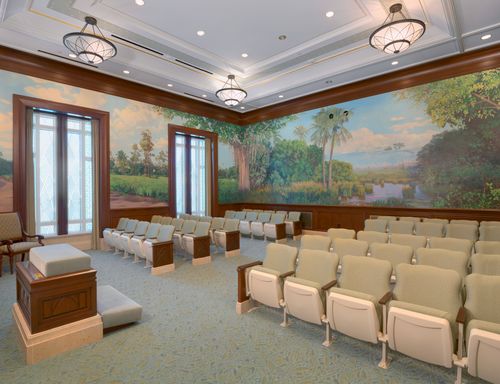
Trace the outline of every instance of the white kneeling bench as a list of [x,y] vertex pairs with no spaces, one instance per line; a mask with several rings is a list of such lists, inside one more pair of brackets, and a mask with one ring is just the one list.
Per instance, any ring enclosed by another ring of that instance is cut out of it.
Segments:
[[97,312],[101,315],[104,329],[115,327],[139,321],[142,317],[142,306],[126,296],[111,286],[107,285],[97,287]]
[[29,255],[30,261],[45,277],[49,277],[64,274],[76,272],[89,269],[91,268],[91,256],[68,244],[55,244],[42,247],[31,248]]

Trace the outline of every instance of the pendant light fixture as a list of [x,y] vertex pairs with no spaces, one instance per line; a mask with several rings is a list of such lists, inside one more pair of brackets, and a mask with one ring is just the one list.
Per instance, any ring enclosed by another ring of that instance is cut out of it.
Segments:
[[93,17],[87,16],[85,19],[85,24],[81,31],[67,34],[62,38],[65,46],[81,60],[90,64],[98,64],[115,56],[117,52],[115,45],[106,39],[97,24],[97,20]]
[[228,79],[222,88],[217,91],[215,95],[228,106],[235,106],[242,102],[247,96],[247,92],[242,89],[236,81],[234,75],[228,75]]
[[[426,28],[423,21],[416,19],[410,19],[405,17],[402,11],[402,3],[395,3],[390,8],[390,13],[387,17],[382,26],[377,29],[370,35],[369,42],[371,46],[386,53],[395,54],[405,51],[407,49],[424,34]],[[398,14],[400,14],[400,18],[395,20]]]

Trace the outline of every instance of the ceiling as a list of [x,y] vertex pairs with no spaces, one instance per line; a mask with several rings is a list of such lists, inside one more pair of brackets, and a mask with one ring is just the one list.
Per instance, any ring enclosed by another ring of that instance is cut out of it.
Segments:
[[[402,0],[405,15],[425,21],[427,33],[408,50],[398,55],[387,55],[372,48],[368,43],[369,34],[383,23],[388,13],[388,8],[397,0],[293,0],[219,0],[215,1],[199,0],[170,1],[166,0],[144,0],[144,6],[139,6],[132,0],[0,0],[0,44],[88,68],[85,64],[69,58],[67,49],[62,44],[63,34],[80,30],[86,15],[95,16],[103,32],[118,48],[117,56],[90,69],[225,107],[213,94],[224,84],[228,74],[234,74],[240,85],[249,93],[243,105],[231,108],[241,113],[414,65],[500,43],[500,1],[494,0]],[[335,16],[328,18],[324,15],[332,10]],[[487,40],[481,39],[486,33],[492,36]],[[205,36],[197,36],[200,30],[205,32]],[[285,34],[286,40],[277,39]]]

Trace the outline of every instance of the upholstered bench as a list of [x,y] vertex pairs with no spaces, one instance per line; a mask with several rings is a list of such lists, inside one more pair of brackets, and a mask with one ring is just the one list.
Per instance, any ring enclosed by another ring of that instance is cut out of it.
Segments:
[[101,315],[104,329],[115,327],[139,321],[142,316],[142,306],[126,296],[111,286],[107,285],[97,287],[97,312]]
[[91,257],[87,254],[68,244],[55,244],[42,247],[31,248],[29,255],[30,261],[45,277],[49,277],[64,274],[87,270],[91,268]]

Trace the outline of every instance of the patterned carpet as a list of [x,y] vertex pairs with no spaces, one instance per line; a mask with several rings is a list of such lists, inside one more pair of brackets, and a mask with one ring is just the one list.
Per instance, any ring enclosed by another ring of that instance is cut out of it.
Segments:
[[[97,269],[98,284],[110,284],[144,306],[144,315],[141,323],[107,334],[101,342],[44,361],[34,366],[25,366],[17,342],[10,308],[15,299],[15,278],[8,273],[4,264],[4,274],[0,279],[0,383],[65,383],[279,383],[453,383],[455,371],[425,364],[391,352],[392,364],[388,370],[379,369],[377,365],[382,348],[337,334],[331,348],[321,347],[325,328],[292,319],[291,327],[285,329],[279,326],[282,316],[281,311],[262,307],[244,315],[236,315],[235,308],[237,287],[236,266],[264,257],[265,241],[242,239],[241,256],[227,259],[221,254],[214,255],[212,264],[194,267],[180,255],[176,255],[176,271],[159,277],[151,276],[142,264],[134,264],[108,252],[91,252],[93,267]],[[464,383],[477,383],[481,382],[465,375]]]

